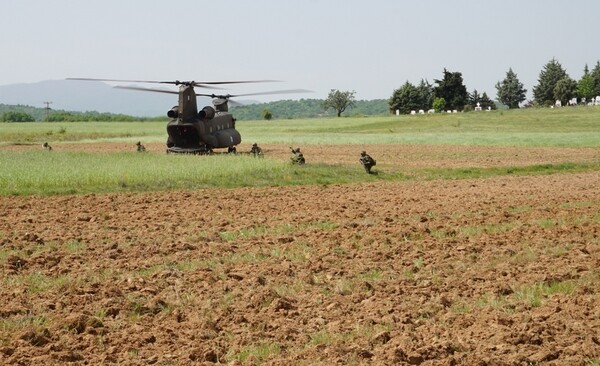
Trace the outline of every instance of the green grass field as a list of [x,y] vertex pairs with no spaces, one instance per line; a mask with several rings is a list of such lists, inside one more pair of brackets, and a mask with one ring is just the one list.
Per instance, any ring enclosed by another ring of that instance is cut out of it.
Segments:
[[246,141],[260,141],[264,143],[301,144],[421,144],[448,145],[513,146],[542,147],[600,147],[600,108],[592,107],[584,108],[513,110],[448,114],[355,118],[340,118],[270,121],[255,121],[238,123],[238,127]]
[[[255,159],[245,156],[177,156],[162,154],[61,152],[56,149],[50,154],[43,150],[25,151],[1,150],[2,146],[48,142],[56,146],[63,142],[109,142],[128,141],[161,142],[166,139],[165,122],[86,122],[82,123],[5,123],[0,130],[0,195],[53,194],[66,194],[125,191],[150,191],[175,189],[305,184],[334,184],[372,180],[423,179],[455,179],[513,174],[548,174],[556,172],[600,170],[600,163],[576,163],[523,167],[455,169],[424,169],[417,174],[397,172],[382,173],[376,176],[357,175],[355,167],[340,165],[311,164],[301,168],[267,158]],[[244,141],[292,145],[347,144],[375,145],[388,144],[409,144],[587,148],[600,146],[600,107],[520,110],[431,115],[260,121],[237,122]]]

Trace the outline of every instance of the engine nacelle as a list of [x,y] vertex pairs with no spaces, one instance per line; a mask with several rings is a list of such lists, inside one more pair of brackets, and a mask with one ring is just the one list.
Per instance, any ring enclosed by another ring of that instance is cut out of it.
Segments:
[[167,115],[168,117],[173,119],[178,118],[179,114],[178,106],[174,106],[172,109],[167,112]]
[[210,106],[207,106],[198,112],[198,114],[199,118],[209,120],[213,118],[215,114],[215,110],[214,108]]

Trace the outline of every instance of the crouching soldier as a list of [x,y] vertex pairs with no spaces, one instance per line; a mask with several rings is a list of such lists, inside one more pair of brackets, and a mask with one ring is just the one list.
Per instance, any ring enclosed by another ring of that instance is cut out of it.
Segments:
[[251,154],[255,157],[263,157],[263,153],[261,148],[256,144],[258,143],[253,143],[252,148],[251,146],[250,154]]
[[291,151],[292,151],[293,155],[291,158],[291,160],[292,164],[303,165],[305,164],[305,159],[302,153],[301,152],[299,147],[295,149],[294,149],[290,147]]
[[145,146],[139,141],[136,144],[137,148],[137,152],[145,152],[146,150]]
[[363,151],[362,150],[360,159],[359,159],[365,170],[368,174],[371,174],[371,168],[376,165],[376,161],[369,155],[365,152],[367,151]]

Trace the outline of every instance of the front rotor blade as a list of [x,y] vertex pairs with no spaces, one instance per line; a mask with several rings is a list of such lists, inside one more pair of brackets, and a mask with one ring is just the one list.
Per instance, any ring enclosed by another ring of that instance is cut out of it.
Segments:
[[[181,81],[177,80],[173,81],[167,81],[145,80],[135,80],[113,79],[86,78],[67,78],[66,80],[91,81],[116,82],[142,83],[170,84],[173,85],[188,85],[195,86],[203,88],[208,88],[221,90],[217,87],[207,86],[202,85],[207,83],[207,85],[221,83],[219,82],[207,82]],[[223,83],[228,83],[226,82],[220,82]],[[236,81],[232,83],[237,83]]]
[[146,83],[156,83],[169,84],[173,84],[180,83],[177,81],[173,82],[165,81],[160,81],[138,80],[132,80],[112,79],[108,79],[88,78],[66,78],[66,80],[70,80],[89,81],[97,81],[118,82],[125,82]]
[[147,88],[128,86],[115,86],[114,88],[122,89],[135,90],[144,91],[155,92],[173,94],[179,94],[179,92],[170,90],[162,89]]

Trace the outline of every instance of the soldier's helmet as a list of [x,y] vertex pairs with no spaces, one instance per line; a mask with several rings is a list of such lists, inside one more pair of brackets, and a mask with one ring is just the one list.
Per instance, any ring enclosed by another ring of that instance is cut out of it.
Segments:
[[252,145],[253,147],[257,147],[257,143],[253,143]]
[[300,152],[300,148],[298,146],[298,149],[297,147],[295,151],[299,153]]
[[363,156],[367,155],[366,154],[366,151],[362,151],[361,154]]
[[141,142],[139,141],[135,144],[138,146],[142,145],[141,144]]

